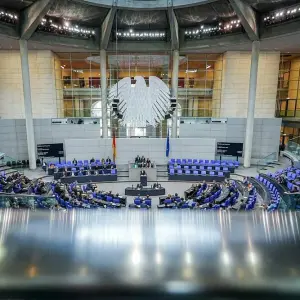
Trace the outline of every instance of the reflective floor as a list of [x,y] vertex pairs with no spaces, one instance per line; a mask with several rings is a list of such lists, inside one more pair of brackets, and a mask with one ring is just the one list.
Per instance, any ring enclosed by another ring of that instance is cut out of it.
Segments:
[[300,292],[300,249],[299,214],[289,213],[285,214],[260,212],[243,214],[225,212],[173,211],[112,210],[55,212],[39,212],[3,210],[0,213],[0,288],[29,286],[93,286],[109,288],[114,286],[155,287],[168,292],[179,293],[194,290],[212,289],[217,286],[252,289],[260,288],[290,291],[292,286],[294,292]]

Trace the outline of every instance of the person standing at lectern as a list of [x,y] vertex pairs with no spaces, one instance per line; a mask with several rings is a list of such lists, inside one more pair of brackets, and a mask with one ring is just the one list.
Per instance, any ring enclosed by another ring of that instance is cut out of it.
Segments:
[[140,175],[143,176],[147,175],[144,169],[143,168],[140,172]]

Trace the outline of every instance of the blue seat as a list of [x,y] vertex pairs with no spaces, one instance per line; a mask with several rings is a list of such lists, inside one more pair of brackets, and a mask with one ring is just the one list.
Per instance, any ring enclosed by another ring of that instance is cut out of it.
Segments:
[[218,172],[218,176],[221,177],[225,176],[224,175],[224,173],[222,172]]
[[151,199],[145,199],[145,203],[146,205],[151,207],[152,203]]
[[182,164],[187,164],[187,160],[186,159],[182,159]]
[[192,166],[192,170],[196,170],[198,168],[195,166],[196,165]]
[[214,176],[215,174],[214,170],[213,172],[212,170],[209,174],[211,175],[209,176]]
[[230,198],[228,198],[228,200],[227,198],[225,202],[220,205],[223,207],[228,207],[229,206],[231,202]]
[[175,174],[175,170],[174,169],[170,169],[169,172],[170,175],[174,175]]
[[178,169],[177,172],[178,175],[182,175],[182,170],[180,169]]
[[197,159],[193,159],[193,164],[195,164],[199,161]]
[[223,171],[228,171],[229,170],[228,167],[223,167]]
[[118,204],[120,203],[120,199],[118,198],[114,198],[113,201],[113,203]]
[[205,170],[205,167],[204,166],[200,166],[200,170]]
[[117,169],[111,169],[111,173],[112,175],[116,175],[117,173]]
[[206,175],[206,171],[201,171],[201,175]]
[[215,169],[215,171],[220,171],[220,167],[216,166]]
[[193,173],[193,175],[199,175],[198,171],[196,170],[194,170]]
[[111,202],[113,201],[113,198],[111,196],[107,196],[106,199],[106,201]]
[[141,205],[141,199],[140,198],[136,198],[135,200],[134,198],[134,204],[137,205]]
[[164,204],[171,204],[172,203],[172,199],[165,199],[164,202]]
[[208,171],[212,170],[212,168],[213,167],[209,166],[207,168]]
[[190,170],[185,170],[185,174],[189,175],[190,174],[191,174]]
[[184,168],[185,170],[189,169],[189,166],[185,165]]
[[188,164],[192,164],[193,163],[192,159],[188,159],[187,162]]

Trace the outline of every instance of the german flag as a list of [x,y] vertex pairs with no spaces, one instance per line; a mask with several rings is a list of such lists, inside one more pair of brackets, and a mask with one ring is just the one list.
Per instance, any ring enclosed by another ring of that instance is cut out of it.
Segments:
[[113,162],[116,162],[116,139],[115,130],[113,130],[113,134],[112,145],[113,158]]

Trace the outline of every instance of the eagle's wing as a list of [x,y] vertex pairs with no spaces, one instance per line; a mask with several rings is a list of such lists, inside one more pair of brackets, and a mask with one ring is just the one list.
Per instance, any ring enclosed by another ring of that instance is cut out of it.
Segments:
[[118,107],[120,112],[125,116],[127,108],[128,103],[128,99],[130,99],[131,95],[131,81],[130,77],[127,77],[122,79],[110,89],[108,96],[108,103],[112,103],[114,98],[118,98],[120,102]]
[[154,76],[150,76],[149,81],[148,97],[148,101],[152,101],[152,121],[155,120],[153,125],[165,117],[166,113],[169,111],[170,107],[170,92],[168,86],[160,79]]

